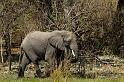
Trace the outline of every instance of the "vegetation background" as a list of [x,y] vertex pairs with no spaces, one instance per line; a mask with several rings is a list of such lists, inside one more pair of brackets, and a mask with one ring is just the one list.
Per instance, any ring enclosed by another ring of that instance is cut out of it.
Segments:
[[[124,47],[123,43],[124,37],[123,17],[124,13],[124,1],[122,0],[0,0],[0,29],[1,57],[1,61],[3,64],[4,60],[3,57],[4,53],[3,52],[5,51],[7,55],[9,63],[9,70],[11,70],[11,63],[12,59],[11,57],[14,52],[18,52],[19,51],[19,47],[25,35],[31,31],[39,30],[42,31],[65,30],[72,31],[77,35],[79,50],[80,48],[80,54],[82,54],[92,58],[96,57],[98,55],[102,55],[117,56],[123,59],[124,55]],[[94,59],[90,61],[93,64]]]

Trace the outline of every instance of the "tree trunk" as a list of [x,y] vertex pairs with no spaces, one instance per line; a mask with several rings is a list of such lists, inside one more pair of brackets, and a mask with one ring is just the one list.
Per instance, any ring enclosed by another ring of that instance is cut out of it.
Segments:
[[10,35],[10,31],[9,30],[11,29],[6,28],[5,39],[5,46],[6,52],[8,56],[9,65],[9,69],[11,72],[11,58],[12,60],[11,51],[11,46]]
[[3,63],[4,62],[3,59],[3,45],[2,47],[3,41],[1,36],[1,43],[0,41],[1,45],[1,62]]

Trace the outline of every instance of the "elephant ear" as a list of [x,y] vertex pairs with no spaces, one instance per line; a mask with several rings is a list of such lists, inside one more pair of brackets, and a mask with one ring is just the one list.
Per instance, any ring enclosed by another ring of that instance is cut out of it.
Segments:
[[65,50],[65,45],[64,44],[63,37],[60,35],[53,35],[55,36],[51,36],[49,39],[49,41],[50,45],[56,48],[61,50]]

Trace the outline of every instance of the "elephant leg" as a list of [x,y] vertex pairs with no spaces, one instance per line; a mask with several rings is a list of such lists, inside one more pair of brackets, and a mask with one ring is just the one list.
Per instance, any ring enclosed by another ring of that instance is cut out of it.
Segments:
[[57,59],[56,54],[56,49],[51,46],[49,46],[49,49],[48,47],[47,51],[45,55],[45,59],[48,63],[48,65],[45,70],[45,74],[47,77],[50,76],[50,72],[51,74],[56,67],[57,63],[56,57]]
[[33,63],[35,67],[36,72],[36,76],[34,77],[42,77],[42,73],[39,67],[39,66],[38,62],[33,62]]
[[64,61],[63,63],[64,57],[64,53],[60,52],[62,53],[59,52],[57,55],[57,69],[59,66],[63,67],[64,65]]
[[47,61],[49,65],[47,67],[45,73],[46,76],[49,77],[51,73],[55,70],[57,66],[56,67],[57,64],[55,58],[49,58]]
[[57,68],[58,68],[60,64],[60,60],[58,58],[57,60]]
[[26,67],[30,62],[30,61],[26,56],[24,53],[21,63],[21,65],[19,67],[18,77],[24,77],[24,72]]

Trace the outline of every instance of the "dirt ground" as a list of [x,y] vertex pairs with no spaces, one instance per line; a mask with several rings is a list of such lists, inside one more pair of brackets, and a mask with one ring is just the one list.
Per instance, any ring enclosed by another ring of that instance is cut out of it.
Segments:
[[[114,66],[110,64],[103,64],[103,65],[99,67],[97,66],[93,67],[92,70],[86,69],[86,77],[89,78],[93,78],[91,77],[98,78],[119,78],[123,76],[124,76],[124,64],[114,65]],[[0,80],[9,79],[17,79],[18,69],[18,63],[13,62],[12,65],[12,71],[7,71],[9,70],[8,65],[8,63],[1,64],[0,62]],[[28,65],[25,72],[25,77],[31,79],[29,78],[34,78],[34,75],[35,71],[33,67],[31,66],[33,65]],[[88,69],[88,66],[87,67]]]
[[[11,79],[10,80],[12,79],[14,79],[12,80],[17,79],[18,73],[18,63],[14,63],[13,61],[12,65],[12,69],[13,70],[9,71],[8,63],[0,64],[0,80],[9,79],[7,80]],[[29,67],[31,67],[31,65],[29,65],[26,69],[25,73],[25,77],[28,78],[33,78],[34,76],[34,69]]]

